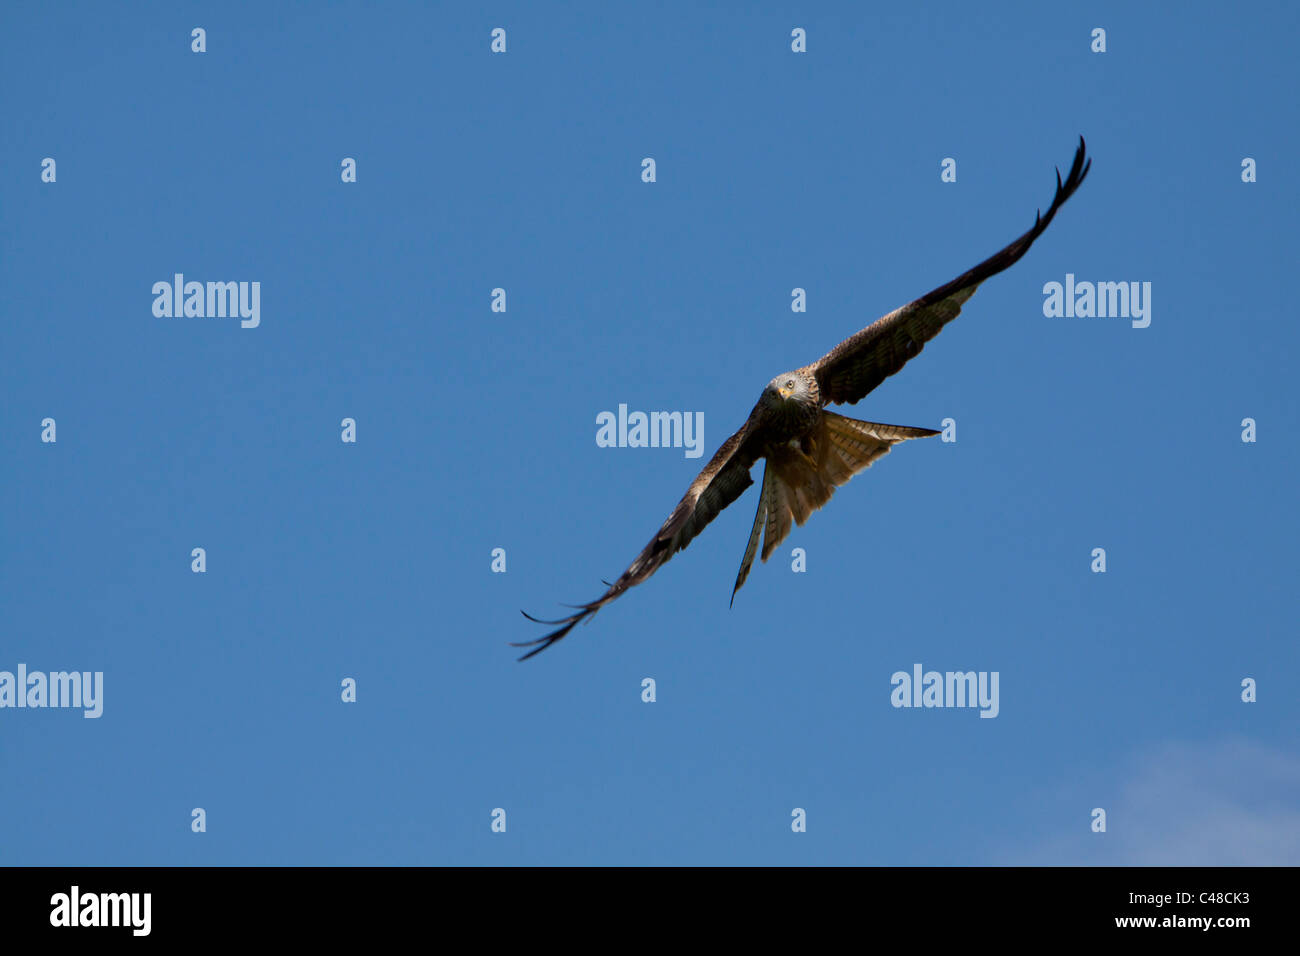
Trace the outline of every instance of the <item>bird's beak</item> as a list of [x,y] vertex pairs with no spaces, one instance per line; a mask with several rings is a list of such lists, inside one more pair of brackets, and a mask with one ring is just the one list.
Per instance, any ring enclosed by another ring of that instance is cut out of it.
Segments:
[[791,393],[790,391],[782,387],[783,388],[778,388],[778,394],[784,399],[788,398]]

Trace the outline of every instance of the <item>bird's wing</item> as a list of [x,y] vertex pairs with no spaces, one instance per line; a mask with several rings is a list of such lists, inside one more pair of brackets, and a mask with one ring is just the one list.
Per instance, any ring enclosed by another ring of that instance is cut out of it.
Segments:
[[981,282],[1011,266],[1020,259],[1052,220],[1057,211],[1082,183],[1092,162],[1085,156],[1085,141],[1081,138],[1070,172],[1063,183],[1057,170],[1057,190],[1046,214],[1037,215],[1034,226],[1006,247],[957,278],[878,320],[844,341],[807,369],[816,376],[823,404],[857,402],[921,351],[925,343],[937,335],[944,325],[955,318]]
[[576,613],[560,620],[543,621],[524,613],[531,620],[560,627],[541,638],[511,646],[535,648],[519,659],[524,660],[540,652],[565,636],[575,626],[628,589],[648,579],[677,552],[685,548],[696,535],[725,508],[737,499],[752,482],[750,469],[762,454],[762,441],[759,435],[761,416],[757,407],[745,425],[728,439],[699,474],[657,533],[623,573],[599,599],[576,607]]

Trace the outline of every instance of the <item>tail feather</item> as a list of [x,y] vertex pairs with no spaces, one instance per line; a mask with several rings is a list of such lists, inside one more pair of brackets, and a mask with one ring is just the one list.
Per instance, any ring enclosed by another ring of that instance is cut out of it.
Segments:
[[733,590],[730,604],[734,606],[735,594],[743,585],[749,573],[758,545],[760,537],[766,525],[766,517],[773,503],[773,495],[775,479],[773,470],[765,464],[755,519]]
[[768,466],[773,468],[774,479],[771,505],[767,511],[761,561],[766,562],[774,549],[790,533],[793,510],[792,500],[793,491],[775,460],[769,459]]
[[937,430],[862,421],[824,411],[818,428],[800,447],[783,446],[770,451],[768,465],[774,484],[767,511],[761,558],[765,562],[790,531],[792,523],[800,525],[829,501],[836,488],[889,452],[892,446],[901,441],[940,434]]

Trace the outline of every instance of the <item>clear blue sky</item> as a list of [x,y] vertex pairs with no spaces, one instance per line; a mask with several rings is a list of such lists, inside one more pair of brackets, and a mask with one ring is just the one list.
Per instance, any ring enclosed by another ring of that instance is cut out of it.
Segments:
[[[0,669],[103,671],[104,712],[0,709],[2,864],[871,864],[1300,862],[1295,355],[1297,9],[1292,4],[1152,6],[737,4],[708,5],[146,4],[7,4],[0,16],[0,277],[6,316],[0,327]],[[507,642],[541,634],[518,610],[551,617],[621,573],[774,374],[810,361],[871,320],[962,272],[1030,226],[1083,133],[1096,162],[1088,181],[1023,261],[987,283],[923,355],[845,414],[927,428],[955,418],[958,442],[912,441],[857,477],[728,599],[756,504],[753,489],[662,570],[542,656],[521,665]],[[670,449],[598,448],[595,416],[620,405],[704,413],[704,459]],[[914,666],[1000,673],[1000,713],[891,707],[891,674]],[[152,285],[179,272],[193,281],[260,281],[262,321],[154,317]],[[1152,283],[1152,321],[1043,317],[1043,284],[1077,279]],[[507,29],[507,53],[489,52],[491,28]],[[191,28],[207,29],[207,53],[190,52]],[[1090,52],[1092,28],[1107,29],[1107,53]],[[1092,808],[1107,809],[1107,833],[1090,832]],[[808,53],[790,51],[792,28],[806,28]],[[339,181],[343,157],[356,158],[357,183]],[[943,158],[957,160],[957,183],[939,181]],[[357,420],[357,443],[339,441],[343,418]],[[1258,182],[1241,182],[1242,158],[1257,160]],[[793,288],[807,289],[807,313],[790,311]],[[641,182],[642,158],[657,160],[657,183]],[[1246,677],[1258,681],[1258,703],[1239,700]],[[206,548],[207,573],[191,572],[193,548]],[[505,548],[507,573],[491,573],[492,549]],[[357,680],[357,703],[339,700],[345,677]],[[57,443],[41,442],[42,419],[57,421]]]

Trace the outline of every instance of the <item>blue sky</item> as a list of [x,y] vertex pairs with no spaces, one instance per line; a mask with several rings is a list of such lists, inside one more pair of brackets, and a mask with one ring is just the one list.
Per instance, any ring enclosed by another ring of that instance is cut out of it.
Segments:
[[[1300,862],[1296,583],[1295,217],[1294,6],[1156,8],[833,4],[161,5],[8,4],[0,16],[0,288],[0,454],[0,670],[104,672],[101,718],[66,709],[0,709],[0,861],[13,864],[879,864]],[[540,635],[518,610],[550,617],[622,572],[774,374],[810,362],[865,324],[967,269],[1030,226],[1083,133],[1095,163],[1088,180],[1022,262],[988,282],[923,354],[845,415],[928,428],[955,419],[957,442],[910,441],[846,486],[727,602],[756,504],[753,489],[656,575],[540,657],[520,665],[506,642]],[[998,717],[968,708],[894,709],[890,675],[917,665],[1000,674]],[[1043,285],[1071,273],[1080,280],[1151,282],[1151,322],[1043,316]],[[703,413],[704,459],[675,448],[598,448],[596,415],[619,407]],[[261,320],[154,316],[152,286],[179,272],[196,281],[259,281]],[[489,52],[492,28],[506,29],[506,53]],[[343,157],[356,159],[357,182],[340,182]],[[807,53],[790,51],[793,28],[807,30]],[[1107,52],[1090,52],[1093,28],[1107,30]],[[807,312],[791,312],[791,289],[806,289]],[[207,52],[191,52],[192,28],[206,29]]]

